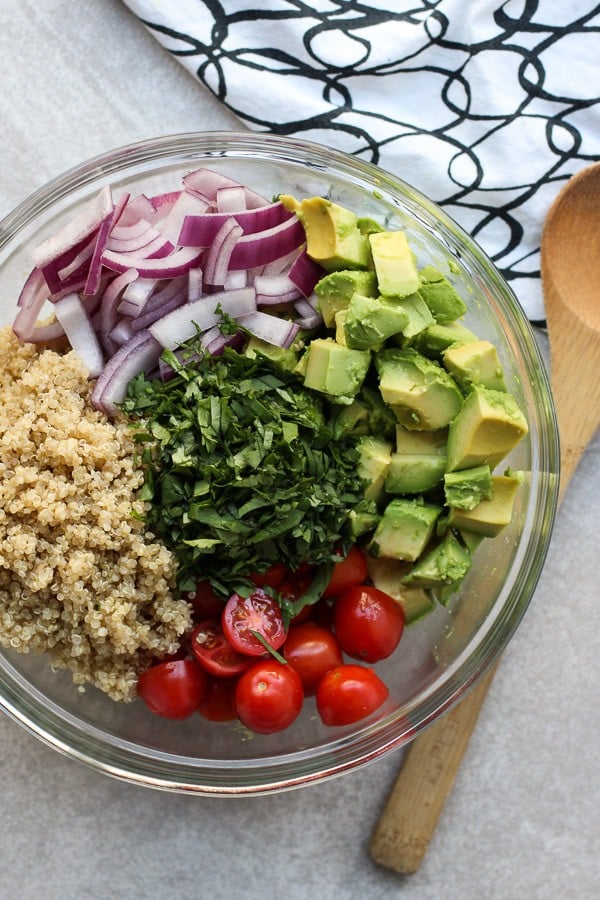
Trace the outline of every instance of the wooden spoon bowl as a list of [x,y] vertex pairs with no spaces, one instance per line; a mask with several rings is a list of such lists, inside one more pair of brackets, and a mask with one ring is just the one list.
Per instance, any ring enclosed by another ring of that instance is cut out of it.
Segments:
[[[570,179],[554,201],[546,220],[542,236],[541,265],[551,354],[551,380],[561,440],[561,497],[586,447],[600,425],[600,162],[586,168]],[[466,697],[411,744],[371,839],[370,852],[375,862],[404,874],[413,873],[419,868],[454,781],[496,669],[495,665]]]

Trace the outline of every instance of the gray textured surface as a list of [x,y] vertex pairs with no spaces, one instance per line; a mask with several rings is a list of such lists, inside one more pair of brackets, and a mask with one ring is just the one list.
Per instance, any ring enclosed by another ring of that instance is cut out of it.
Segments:
[[[549,557],[534,600],[502,663],[452,795],[421,872],[405,880],[373,865],[367,854],[368,838],[400,760],[394,755],[327,784],[272,797],[238,800],[201,799],[146,791],[107,779],[49,750],[5,717],[0,717],[0,848],[0,898],[81,898],[277,898],[383,898],[465,900],[557,900],[564,897],[586,900],[600,896],[598,740],[600,736],[598,638],[600,622],[599,530],[600,440],[595,438],[562,506]],[[117,0],[70,2],[63,0],[2,0],[0,7],[1,78],[0,215],[49,178],[89,156],[126,142],[168,132],[236,127],[236,121],[163,52]]]

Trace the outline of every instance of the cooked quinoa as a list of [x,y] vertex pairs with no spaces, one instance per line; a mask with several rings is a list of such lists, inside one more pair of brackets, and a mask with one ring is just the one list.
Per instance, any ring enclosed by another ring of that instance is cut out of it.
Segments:
[[48,652],[54,666],[71,670],[76,685],[91,683],[118,701],[134,699],[138,673],[159,656],[175,652],[184,633],[191,627],[190,606],[173,594],[175,567],[173,555],[145,529],[143,522],[132,513],[143,513],[144,507],[135,497],[143,477],[135,464],[135,448],[126,424],[112,423],[89,405],[89,384],[85,368],[73,352],[64,354],[19,343],[9,327],[0,329],[0,645],[20,651]]

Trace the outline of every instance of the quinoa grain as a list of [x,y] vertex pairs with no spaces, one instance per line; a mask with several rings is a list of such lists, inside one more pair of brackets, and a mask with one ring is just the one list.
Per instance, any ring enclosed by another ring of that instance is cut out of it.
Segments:
[[90,389],[85,368],[74,353],[62,354],[18,342],[10,328],[0,329],[0,645],[22,652],[47,652],[54,668],[69,668],[77,685],[93,684],[116,700],[134,699],[138,674],[157,658],[175,652],[191,624],[190,604],[174,595],[175,559],[133,513],[142,514],[145,506],[135,499],[143,478],[134,461],[135,447],[126,424],[110,422],[88,404]]

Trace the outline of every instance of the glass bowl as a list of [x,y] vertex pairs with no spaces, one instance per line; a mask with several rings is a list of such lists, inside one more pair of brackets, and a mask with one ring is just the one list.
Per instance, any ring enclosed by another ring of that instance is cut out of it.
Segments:
[[406,744],[453,705],[495,661],[515,631],[532,597],[547,551],[557,501],[558,437],[549,385],[531,327],[511,290],[482,250],[437,205],[398,178],[366,162],[313,143],[271,136],[226,132],[166,136],[113,150],[65,173],[34,193],[0,223],[0,284],[3,302],[0,313],[2,325],[13,320],[19,290],[31,268],[30,249],[56,230],[87,199],[108,183],[116,189],[154,193],[177,188],[182,174],[203,164],[238,179],[268,197],[284,191],[298,197],[322,195],[392,228],[406,228],[420,266],[431,263],[448,271],[448,261],[454,261],[452,280],[469,306],[465,324],[498,347],[510,391],[516,395],[528,418],[530,433],[507,459],[507,464],[526,473],[511,525],[495,539],[482,542],[464,586],[447,608],[440,604],[430,616],[408,627],[395,654],[377,668],[391,690],[387,703],[369,719],[350,727],[328,728],[321,723],[312,699],[308,699],[299,718],[286,731],[268,736],[252,735],[237,724],[213,724],[197,716],[178,724],[151,715],[140,702],[119,705],[91,687],[80,693],[66,672],[53,672],[44,657],[0,651],[0,707],[48,745],[106,774],[151,787],[211,795],[266,793],[312,783],[353,769]]

